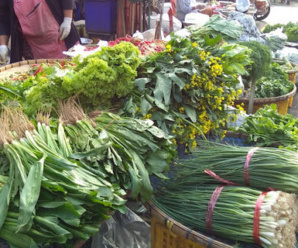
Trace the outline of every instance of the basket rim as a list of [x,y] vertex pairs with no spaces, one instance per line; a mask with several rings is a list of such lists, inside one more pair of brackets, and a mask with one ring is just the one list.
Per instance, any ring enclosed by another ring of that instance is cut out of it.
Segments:
[[34,60],[25,60],[17,62],[0,67],[0,73],[4,71],[8,70],[12,68],[16,68],[24,65],[28,65],[39,64],[46,63],[59,62],[63,62],[68,60],[70,59],[36,59]]
[[[284,95],[275,97],[263,98],[254,98],[254,103],[266,103],[270,102],[271,103],[282,101],[288,99],[293,96],[294,96],[297,90],[297,88],[295,84],[293,84],[293,90],[290,92]],[[247,97],[243,97],[236,100],[235,99],[235,103],[242,102],[247,103],[249,102],[249,98]]]
[[[162,211],[156,206],[154,205],[152,201],[148,200],[144,204],[150,215],[154,217],[159,221],[164,224],[164,226],[169,228],[170,231],[179,235],[200,245],[204,245],[205,247],[212,248],[233,248],[233,246],[231,246],[216,240],[216,239],[209,237],[190,229],[177,221],[168,216],[167,214]],[[172,223],[170,224],[172,225],[168,225],[168,222]]]

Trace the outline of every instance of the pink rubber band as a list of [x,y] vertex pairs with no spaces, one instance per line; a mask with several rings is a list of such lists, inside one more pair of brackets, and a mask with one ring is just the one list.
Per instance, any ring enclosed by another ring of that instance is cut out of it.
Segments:
[[244,167],[244,179],[246,186],[250,186],[249,177],[249,164],[252,157],[255,151],[256,151],[260,148],[259,147],[255,147],[248,151],[246,158],[245,164]]
[[206,213],[205,221],[206,225],[206,228],[207,232],[212,234],[213,233],[212,222],[213,211],[219,196],[222,190],[225,186],[218,186],[214,191],[209,201]]
[[225,184],[230,185],[236,186],[240,184],[238,184],[228,180],[226,180],[222,178],[212,171],[208,169],[207,168],[204,172],[209,175],[215,179],[216,179]]

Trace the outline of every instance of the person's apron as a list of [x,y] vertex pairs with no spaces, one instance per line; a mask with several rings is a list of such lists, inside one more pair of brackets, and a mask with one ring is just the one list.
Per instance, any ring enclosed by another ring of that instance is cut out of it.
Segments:
[[34,56],[34,59],[49,58],[65,58],[65,55],[61,52],[66,51],[66,47],[65,42],[59,40],[60,36],[59,30],[59,26],[56,20],[48,6],[45,0],[14,0],[14,10],[22,29],[22,32],[30,47]]

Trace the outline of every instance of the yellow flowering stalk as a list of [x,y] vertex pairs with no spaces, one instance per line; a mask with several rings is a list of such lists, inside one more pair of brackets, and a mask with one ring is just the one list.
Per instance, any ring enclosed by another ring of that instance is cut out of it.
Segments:
[[[166,46],[166,50],[164,51],[147,57],[139,69],[138,79],[136,81],[137,92],[130,98],[125,107],[126,113],[133,109],[130,105],[140,107],[141,118],[148,118],[150,113],[150,119],[156,122],[157,125],[169,134],[174,135],[178,143],[187,145],[188,149],[193,149],[196,145],[196,138],[210,132],[219,132],[220,135],[224,135],[223,130],[232,114],[226,111],[228,105],[233,105],[234,101],[239,97],[242,91],[237,90],[238,78],[234,76],[238,71],[232,66],[233,57],[230,52],[233,46],[228,46],[221,50],[207,50],[199,47],[198,43],[185,39],[173,36],[171,40]],[[245,56],[245,53],[239,48],[237,53],[242,55],[237,59],[238,63],[241,57]],[[135,110],[133,114],[138,115]],[[236,66],[236,68],[241,68],[241,66]],[[229,52],[225,52],[229,48]]]

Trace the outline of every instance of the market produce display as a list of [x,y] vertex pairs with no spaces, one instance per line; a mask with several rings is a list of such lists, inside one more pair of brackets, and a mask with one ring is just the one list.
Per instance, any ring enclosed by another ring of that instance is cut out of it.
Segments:
[[25,80],[6,80],[1,82],[1,90],[9,91],[14,93],[13,95],[1,94],[1,102],[15,99],[15,94],[19,96],[17,100],[23,105],[26,114],[33,115],[38,111],[48,112],[57,107],[57,100],[66,100],[75,95],[84,109],[92,110],[97,108],[106,109],[112,106],[116,108],[115,103],[129,94],[134,88],[134,80],[137,75],[137,68],[140,62],[139,51],[135,46],[128,42],[124,42],[112,47],[103,47],[102,50],[88,56],[82,60],[78,57],[73,58],[71,63],[66,62],[66,64],[62,66],[58,64],[46,64],[40,65],[38,69],[28,75]]
[[261,190],[265,190],[269,188],[291,193],[298,193],[298,156],[297,152],[281,149],[269,147],[265,148],[255,147],[241,147],[237,146],[212,143],[201,143],[200,148],[193,151],[190,158],[179,160],[179,176],[175,179],[186,185],[189,183],[199,185],[209,183],[228,183],[255,188]]
[[268,33],[275,30],[279,28],[282,28],[283,34],[284,32],[287,36],[288,37],[288,41],[293,42],[298,42],[298,23],[294,23],[290,22],[286,24],[282,24],[278,23],[273,25],[266,25],[264,29],[261,31],[264,33]]
[[247,117],[242,125],[237,128],[234,128],[233,131],[243,133],[248,135],[247,142],[252,142],[258,146],[265,146],[282,147],[291,150],[297,151],[298,137],[298,119],[289,114],[282,115],[278,113],[276,105],[272,104],[259,109],[255,114]]
[[[257,244],[263,247],[293,247],[298,224],[297,195],[298,191],[297,138],[296,120],[288,115],[280,116],[276,111],[276,107],[266,108],[247,118],[237,131],[249,134],[249,141],[254,141],[256,145],[283,147],[288,149],[226,146],[206,143],[206,134],[214,133],[222,138],[226,135],[225,127],[236,119],[243,107],[233,105],[243,93],[239,75],[256,82],[256,97],[271,97],[289,92],[294,87],[283,67],[272,62],[269,48],[257,42],[236,42],[243,30],[240,25],[215,15],[202,27],[192,26],[187,28],[190,34],[189,38],[183,38],[172,34],[169,42],[157,40],[146,41],[128,36],[117,39],[87,56],[79,56],[61,63],[56,62],[31,65],[29,71],[22,71],[0,81],[0,238],[5,239],[12,248],[29,248],[46,247],[55,244],[71,248],[78,241],[87,240],[98,232],[100,225],[116,211],[126,212],[126,196],[143,203],[151,198],[154,204],[169,216],[190,228],[220,237]],[[153,187],[152,177],[157,177],[163,187]],[[177,160],[177,149],[182,147],[185,158]],[[173,174],[168,174],[171,165]]]
[[264,98],[275,97],[285,95],[292,91],[294,87],[293,82],[289,81],[289,77],[285,70],[280,65],[276,63],[272,63],[269,70],[268,74],[262,77],[256,82],[255,97],[258,98]]
[[46,246],[54,243],[61,244],[65,247],[73,247],[75,241],[88,239],[98,232],[101,222],[108,218],[113,211],[118,210],[124,213],[126,209],[124,196],[131,193],[132,197],[145,201],[152,195],[152,188],[149,178],[149,174],[154,174],[162,178],[176,152],[168,137],[149,120],[137,120],[128,117],[124,118],[108,112],[93,114],[94,121],[88,118],[74,100],[70,100],[59,104],[59,120],[38,113],[37,118],[30,122],[26,115],[19,109],[5,107],[2,111],[0,118],[0,139],[3,147],[1,159],[0,224],[0,237],[4,238],[11,246],[16,248]]
[[132,37],[128,35],[125,37],[121,37],[109,42],[108,43],[109,46],[113,46],[122,42],[129,42],[136,46],[140,51],[142,55],[147,55],[163,51],[165,48],[166,42],[162,40],[152,40],[150,41]]
[[[167,43],[166,50],[146,57],[139,67],[136,82],[136,89],[120,112],[126,115],[141,118],[148,118],[152,120],[163,130],[167,133],[175,136],[179,143],[185,143],[191,148],[195,147],[196,143],[195,139],[196,135],[203,135],[207,133],[211,130],[216,130],[220,131],[219,127],[225,126],[229,118],[235,116],[235,112],[231,113],[226,110],[226,105],[233,105],[233,101],[238,98],[242,91],[237,87],[239,83],[237,75],[245,72],[244,66],[250,63],[249,56],[249,50],[245,47],[235,44],[223,44],[220,46],[210,48],[210,52],[200,47],[196,42],[192,42],[188,39],[173,36],[170,42]],[[216,44],[220,41],[216,40]]]
[[[279,191],[274,191],[264,192],[249,188],[237,186],[217,185],[198,185],[195,183],[184,185],[186,178],[182,184],[177,180],[168,183],[161,188],[152,200],[155,205],[170,217],[185,225],[192,230],[202,231],[220,237],[257,244],[262,247],[268,248],[287,247],[295,247],[296,243],[295,229],[297,222],[297,200],[295,194],[290,194]],[[187,177],[192,181],[195,177]]]

